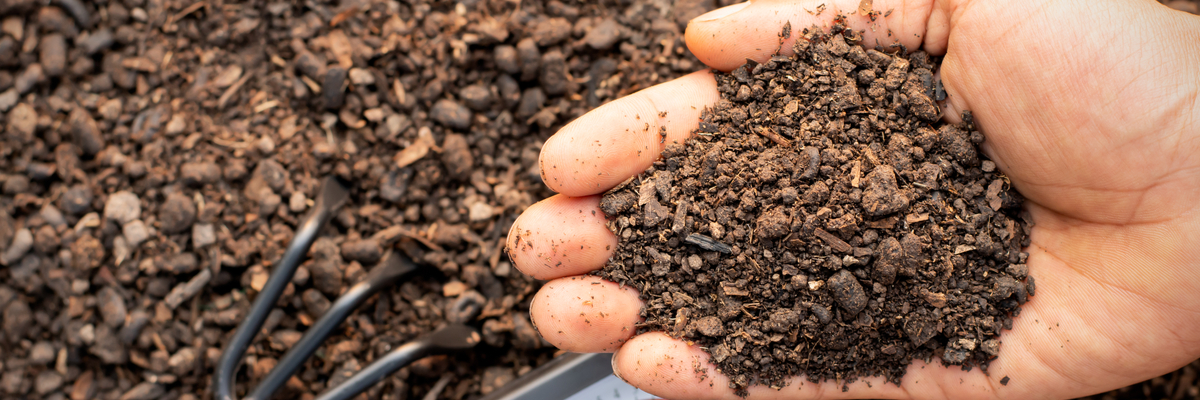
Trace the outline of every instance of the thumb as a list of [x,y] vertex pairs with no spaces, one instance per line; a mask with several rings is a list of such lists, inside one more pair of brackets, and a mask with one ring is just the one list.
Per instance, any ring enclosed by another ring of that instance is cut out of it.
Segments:
[[[863,45],[870,48],[898,43],[912,50],[921,46],[929,53],[937,55],[945,52],[949,30],[949,5],[933,0],[814,0],[806,1],[784,0],[754,0],[721,8],[700,16],[690,22],[685,33],[685,40],[689,48],[697,58],[712,68],[727,71],[744,64],[747,58],[764,61],[777,52],[786,55],[792,55],[792,45],[805,29],[815,25],[826,29],[840,16],[845,16],[844,22],[852,29],[864,32]],[[781,39],[780,34],[786,23],[790,23],[791,35]]]

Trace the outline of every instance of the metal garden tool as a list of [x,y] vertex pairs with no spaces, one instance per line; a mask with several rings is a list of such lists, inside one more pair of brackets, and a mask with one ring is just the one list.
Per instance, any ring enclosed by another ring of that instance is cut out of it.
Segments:
[[[251,341],[259,330],[321,229],[331,218],[346,200],[350,190],[349,185],[336,178],[327,178],[324,182],[313,209],[306,217],[262,290],[255,299],[250,310],[223,351],[216,369],[214,399],[219,400],[235,400],[234,387],[236,372]],[[389,252],[368,274],[364,280],[354,285],[333,302],[331,306],[305,333],[258,385],[250,391],[246,399],[265,400],[271,398],[299,369],[329,335],[360,305],[368,298],[418,270],[418,266],[406,257],[396,252]],[[322,400],[348,399],[364,391],[383,378],[410,363],[428,355],[471,348],[480,342],[480,336],[475,329],[460,322],[446,326],[430,334],[400,346],[339,385],[329,389],[317,398]],[[456,314],[474,316],[483,306],[476,302],[469,301],[455,307],[466,309]]]

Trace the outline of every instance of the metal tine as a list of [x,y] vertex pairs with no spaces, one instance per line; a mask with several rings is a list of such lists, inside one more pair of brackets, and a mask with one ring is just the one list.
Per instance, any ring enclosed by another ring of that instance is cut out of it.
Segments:
[[347,200],[351,189],[349,184],[335,177],[327,177],[324,181],[313,208],[303,221],[281,259],[276,265],[262,290],[255,299],[247,316],[240,324],[223,351],[215,372],[214,385],[214,399],[219,400],[235,400],[234,381],[237,369],[242,362],[244,353],[293,275],[321,230]]
[[381,380],[414,361],[430,355],[446,353],[471,349],[481,341],[481,337],[477,330],[472,327],[458,323],[452,323],[437,330],[432,333],[400,346],[381,357],[342,383],[323,392],[314,400],[348,400],[362,393]]
[[367,278],[353,286],[337,299],[325,313],[307,330],[299,341],[282,357],[278,363],[249,395],[246,400],[267,400],[295,374],[304,363],[320,346],[327,337],[359,306],[370,297],[381,290],[392,286],[406,276],[418,270],[418,266],[406,257],[396,252],[390,252],[368,274]]

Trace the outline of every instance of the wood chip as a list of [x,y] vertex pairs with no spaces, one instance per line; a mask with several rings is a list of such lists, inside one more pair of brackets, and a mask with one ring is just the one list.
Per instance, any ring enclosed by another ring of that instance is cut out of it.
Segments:
[[920,214],[910,214],[906,216],[905,220],[907,224],[912,224],[929,220],[929,213],[922,213]]
[[898,216],[894,215],[883,219],[868,221],[864,221],[865,226],[869,228],[876,229],[893,229],[898,221]]
[[408,166],[426,156],[434,145],[434,141],[431,131],[428,127],[423,127],[419,130],[417,139],[409,146],[398,152],[395,157],[395,163],[398,168],[403,168]]
[[92,385],[94,380],[94,371],[88,370],[80,374],[73,384],[70,394],[70,398],[73,400],[85,400],[93,397]]
[[188,281],[188,282],[177,285],[162,301],[169,309],[173,310],[181,303],[191,298],[198,293],[205,287],[212,278],[212,274],[209,269],[205,269]]
[[729,296],[749,296],[750,292],[744,289],[739,288],[728,282],[724,282],[722,285],[722,289],[725,294]]
[[818,228],[813,231],[814,233],[835,251],[842,253],[849,253],[853,248],[846,242],[834,235],[822,229]]

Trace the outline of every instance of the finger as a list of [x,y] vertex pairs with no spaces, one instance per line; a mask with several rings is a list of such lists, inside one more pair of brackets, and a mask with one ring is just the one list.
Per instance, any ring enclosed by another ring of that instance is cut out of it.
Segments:
[[[980,398],[995,392],[997,387],[1009,388],[998,381],[1011,374],[994,362],[987,375],[976,369],[965,371],[956,366],[944,367],[937,362],[930,364],[916,360],[908,369],[900,386],[888,382],[882,377],[862,377],[851,383],[833,380],[816,383],[809,382],[806,377],[791,377],[783,388],[772,388],[760,385],[749,386],[747,399],[836,399],[859,398]],[[626,382],[650,393],[667,398],[711,399],[740,399],[730,386],[730,378],[720,372],[709,361],[710,356],[699,347],[656,332],[637,336],[627,341],[614,356],[614,372]],[[745,369],[750,374],[760,371],[757,366]],[[1012,389],[1023,387],[1014,383]],[[1016,390],[1002,393],[1010,394]]]
[[[717,69],[727,71],[744,64],[747,58],[764,61],[777,52],[786,55],[792,55],[792,45],[805,29],[815,25],[825,30],[840,16],[845,16],[845,22],[849,28],[864,32],[863,46],[870,48],[898,43],[911,50],[921,46],[932,54],[941,54],[945,52],[949,29],[949,12],[935,5],[933,0],[874,0],[872,9],[881,13],[873,17],[859,13],[860,0],[822,0],[816,1],[756,0],[719,9],[692,20],[685,31],[685,40],[693,54],[705,64]],[[780,35],[783,26],[790,21],[791,35],[781,40]]]
[[507,252],[514,265],[525,274],[538,279],[550,279],[584,274],[602,267],[616,248],[617,238],[605,225],[605,216],[599,209],[599,196],[575,197],[556,195],[533,205],[518,217],[510,229],[507,242]]
[[[636,336],[626,342],[614,356],[613,366],[616,374],[630,384],[655,395],[667,398],[707,399],[740,399],[730,387],[730,379],[709,362],[710,356],[700,348],[658,332],[654,332]],[[815,384],[799,378],[792,378],[787,386],[780,390],[758,385],[749,387],[747,399],[784,398],[793,399],[828,398],[900,398],[907,397],[904,391],[895,385],[886,384],[881,377],[861,378],[854,383],[847,385],[848,391],[843,392],[840,382],[831,381]],[[757,365],[747,370],[758,372]]]
[[531,318],[542,337],[560,349],[576,352],[611,352],[618,348],[634,334],[642,305],[636,290],[594,276],[575,276],[551,281],[542,287],[531,302],[530,311]]
[[565,126],[545,143],[541,152],[540,165],[544,182],[554,191],[570,196],[583,196],[601,193],[649,167],[668,144],[684,142],[698,126],[701,111],[718,101],[715,79],[710,71],[699,71],[672,81],[660,84],[606,104],[582,116]]

